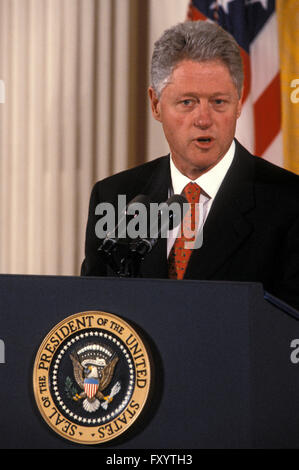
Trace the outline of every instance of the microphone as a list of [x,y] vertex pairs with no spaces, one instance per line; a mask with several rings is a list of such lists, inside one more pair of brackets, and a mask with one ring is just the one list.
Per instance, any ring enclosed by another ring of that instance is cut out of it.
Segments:
[[146,238],[140,238],[133,242],[131,249],[143,257],[150,252],[162,234],[166,239],[168,230],[172,230],[180,224],[188,210],[189,204],[185,196],[176,194],[160,205],[158,216],[155,221],[154,225],[150,227],[150,237]]
[[[167,237],[167,232],[178,226],[188,209],[189,205],[187,199],[181,195],[174,195],[160,205],[151,203],[149,197],[145,195],[138,195],[128,204],[122,213],[118,224],[111,232],[107,234],[102,244],[98,250],[100,255],[105,263],[109,266],[116,275],[120,277],[136,277],[140,275],[140,266],[143,259],[154,247],[161,236]],[[130,213],[137,202],[145,205],[145,211],[148,219],[149,208],[152,217],[153,215],[152,208],[158,208],[157,212],[154,216],[152,224],[150,224],[150,230],[143,236],[138,235],[136,238],[128,237],[124,237],[120,238],[115,236],[118,229],[126,220],[127,215],[132,215],[131,221],[138,215]]]
[[106,253],[110,253],[120,241],[120,238],[127,238],[120,236],[127,227],[127,219],[128,215],[130,215],[132,220],[137,214],[128,214],[128,211],[132,209],[135,204],[143,204],[147,209],[150,203],[150,199],[147,195],[140,194],[135,197],[130,201],[122,212],[119,218],[118,223],[112,231],[108,232],[99,249],[98,250]]

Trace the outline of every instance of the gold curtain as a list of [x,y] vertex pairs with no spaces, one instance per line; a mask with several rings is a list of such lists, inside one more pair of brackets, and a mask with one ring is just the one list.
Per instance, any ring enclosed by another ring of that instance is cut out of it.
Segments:
[[299,0],[276,0],[276,5],[278,18],[280,47],[281,82],[282,104],[282,122],[284,153],[284,167],[287,169],[299,174],[299,50],[298,46],[299,40]]

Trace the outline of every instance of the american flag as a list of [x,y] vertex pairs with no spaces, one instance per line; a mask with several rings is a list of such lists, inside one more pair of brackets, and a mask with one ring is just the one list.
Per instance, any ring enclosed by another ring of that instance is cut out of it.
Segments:
[[238,120],[236,135],[237,139],[250,151],[256,155],[266,158],[279,166],[283,166],[283,150],[281,124],[280,74],[278,32],[275,5],[275,0],[192,0],[189,6],[188,19],[195,20],[205,20],[214,21],[232,34],[239,45],[244,64],[245,78],[242,114]]

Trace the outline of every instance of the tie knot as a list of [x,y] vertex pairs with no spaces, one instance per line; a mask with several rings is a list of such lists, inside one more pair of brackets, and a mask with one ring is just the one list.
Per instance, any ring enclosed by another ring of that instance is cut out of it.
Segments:
[[191,183],[190,181],[185,187],[183,191],[183,193],[189,203],[198,203],[199,201],[200,191],[200,187],[195,183]]

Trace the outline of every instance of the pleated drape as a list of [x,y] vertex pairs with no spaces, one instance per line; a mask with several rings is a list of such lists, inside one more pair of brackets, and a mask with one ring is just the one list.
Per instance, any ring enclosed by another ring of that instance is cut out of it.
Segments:
[[95,181],[147,160],[146,143],[148,59],[148,0],[33,0],[0,0],[0,72],[1,86],[5,85],[5,103],[0,106],[0,273],[9,273],[78,275],[84,254],[84,241],[90,191]]

